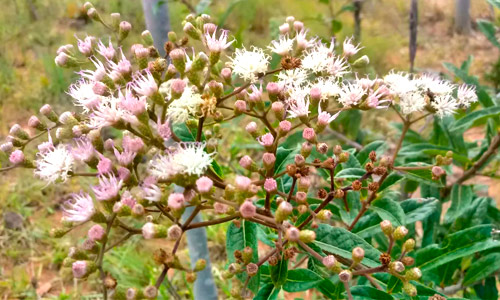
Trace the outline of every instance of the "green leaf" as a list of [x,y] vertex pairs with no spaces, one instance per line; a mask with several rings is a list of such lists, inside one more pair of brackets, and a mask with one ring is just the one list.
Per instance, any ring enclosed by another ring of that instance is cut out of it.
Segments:
[[444,217],[444,224],[448,224],[454,221],[472,202],[473,198],[473,194],[471,186],[457,185],[453,185],[451,193],[451,205]]
[[276,154],[275,169],[275,173],[277,173],[281,172],[285,170],[287,165],[293,162],[296,154],[301,150],[297,148],[293,149],[287,149],[282,147],[278,147]]
[[440,203],[438,199],[432,198],[413,198],[409,199],[399,202],[404,211],[406,216],[406,224],[412,224],[418,221],[424,220],[432,214],[439,209]]
[[331,25],[332,33],[337,33],[341,31],[343,26],[341,21],[334,19],[331,21]]
[[276,287],[272,284],[266,284],[259,290],[257,294],[253,299],[256,300],[272,300],[277,299],[277,297],[280,291],[280,287]]
[[[432,178],[432,174],[431,169],[418,169],[416,170],[407,170],[403,171],[403,174],[407,179],[419,182],[419,183],[423,183],[431,186],[440,187],[444,187],[443,183],[439,180],[433,180]],[[415,166],[424,166],[427,164],[415,163],[409,163],[411,164],[406,165],[410,167]]]
[[190,142],[195,141],[195,138],[187,126],[183,123],[178,123],[180,124],[174,124],[172,127],[173,130],[175,135],[182,141],[186,142]]
[[370,300],[374,299],[381,300],[393,300],[394,298],[389,294],[383,291],[382,291],[370,286],[366,286],[358,285],[359,286],[355,286],[351,287],[351,292],[353,296],[353,299],[358,300]]
[[350,259],[352,258],[352,249],[358,246],[363,248],[365,251],[365,257],[362,262],[365,265],[369,267],[375,267],[380,265],[378,260],[381,252],[373,247],[373,246],[357,235],[343,228],[335,227],[325,224],[320,224],[316,232],[316,239],[314,243],[316,245],[324,251],[326,251]]
[[452,131],[461,132],[469,128],[477,121],[483,120],[494,116],[498,116],[500,113],[500,106],[493,106],[489,107],[469,113],[464,117],[456,121],[450,129]]
[[382,220],[389,220],[393,224],[397,226],[404,225],[406,224],[404,211],[399,203],[388,198],[381,198],[373,201],[371,207],[370,205],[370,210],[372,210],[378,214]]
[[500,241],[496,241],[491,238],[492,225],[480,225],[451,234],[446,237],[441,245],[434,244],[419,250],[416,254],[416,265],[424,272],[446,264],[456,259],[490,249],[500,247]]
[[366,164],[369,160],[369,155],[371,151],[375,151],[378,154],[383,151],[386,147],[386,145],[385,141],[374,141],[365,146],[365,147],[356,154],[356,157],[360,163],[362,165]]
[[500,44],[497,38],[496,37],[496,29],[495,25],[488,21],[484,20],[479,20],[478,19],[477,24],[480,30],[494,46],[500,48]]
[[500,0],[487,0],[488,2],[489,3],[494,6],[500,9]]
[[307,269],[296,269],[288,271],[288,277],[283,287],[284,290],[288,292],[298,292],[307,290],[313,288],[322,282],[323,278],[319,275],[312,271]]
[[366,170],[361,168],[348,168],[340,171],[336,174],[335,173],[335,178],[342,178],[353,179],[357,179],[363,176],[366,172]]
[[395,184],[404,179],[404,176],[400,174],[397,172],[393,172],[386,177],[386,178],[382,183],[379,188],[379,192],[380,192],[390,187]]
[[270,266],[270,271],[271,279],[275,286],[279,287],[283,285],[287,279],[288,265],[288,260],[282,259],[281,258],[275,266]]
[[[241,223],[239,228],[233,223],[230,224],[227,231],[226,240],[227,258],[229,263],[235,262],[235,258],[233,254],[237,249],[241,251],[246,247],[252,248],[253,252],[252,260],[251,261],[255,263],[258,262],[257,233],[257,224],[253,223],[249,221],[243,220]],[[257,293],[260,281],[260,271],[256,275],[251,278],[249,282],[248,287],[252,292]],[[247,273],[241,273],[237,275],[240,280],[244,282],[247,277]]]
[[500,269],[500,253],[491,253],[473,262],[469,269],[467,271],[463,282],[463,286],[468,286],[478,281],[482,280]]
[[[432,158],[439,154],[445,156],[448,151],[453,151],[453,149],[449,147],[445,146],[436,145],[428,143],[419,143],[417,144],[413,144],[407,145],[402,148],[398,154],[399,155],[413,158],[418,157],[427,157]],[[468,157],[461,155],[457,153],[453,153],[453,159],[464,164],[471,163]]]

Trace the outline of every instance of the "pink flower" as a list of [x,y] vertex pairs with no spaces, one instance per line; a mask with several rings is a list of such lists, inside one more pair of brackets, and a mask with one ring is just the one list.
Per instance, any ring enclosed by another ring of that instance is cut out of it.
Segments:
[[101,225],[97,224],[95,225],[93,225],[88,231],[88,238],[95,241],[99,241],[103,239],[106,233],[104,228]]
[[18,165],[23,163],[25,161],[25,157],[23,151],[18,149],[12,152],[9,157],[9,161],[14,165]]
[[121,188],[123,183],[121,180],[119,182],[113,174],[110,174],[109,177],[101,176],[99,178],[99,185],[91,187],[92,188],[97,199],[101,201],[105,201],[113,199],[117,197]]
[[172,134],[172,132],[170,126],[170,120],[167,119],[162,125],[160,118],[157,123],[157,127],[156,129],[158,133],[164,140],[168,140],[171,138]]
[[209,178],[205,176],[203,176],[198,179],[197,178],[196,184],[198,191],[203,194],[204,193],[209,193],[213,185],[213,181]]
[[74,158],[81,161],[86,162],[90,161],[90,160],[93,156],[94,158],[95,150],[92,144],[89,139],[85,137],[84,137],[79,138],[74,140],[76,145],[77,146],[73,148],[72,147],[71,152]]
[[138,137],[135,138],[128,135],[125,135],[122,140],[122,146],[124,150],[124,151],[138,153],[144,148],[144,143],[142,139]]
[[273,145],[274,141],[274,137],[271,133],[267,133],[262,136],[258,138],[258,142],[262,145],[266,147],[269,147]]
[[239,162],[240,166],[244,168],[245,169],[250,170],[254,162],[253,161],[250,157],[251,156],[246,155],[242,157]]
[[236,187],[240,190],[241,190],[245,191],[249,189],[251,184],[251,179],[245,176],[237,175],[235,181]]
[[218,214],[223,214],[227,213],[229,208],[228,205],[219,202],[215,202],[217,203],[214,203],[214,211]]
[[325,267],[330,268],[334,267],[335,266],[337,261],[333,255],[329,255],[324,257],[323,256],[322,262]]
[[216,37],[216,29],[211,36],[208,31],[205,35],[205,37],[208,49],[212,52],[220,52],[225,49],[229,47],[235,40],[231,41],[232,42],[227,42],[228,35],[228,31],[226,30],[221,30],[221,33],[218,39]]
[[343,45],[343,50],[344,56],[349,57],[354,55],[358,53],[361,49],[358,44],[356,47],[352,42],[353,37],[348,39],[344,40]]
[[155,238],[156,232],[155,224],[149,222],[145,224],[144,224],[142,228],[142,234],[145,239],[151,239]]
[[126,182],[130,177],[131,173],[129,169],[120,166],[117,170],[118,174],[118,177],[121,181]]
[[273,167],[275,163],[276,159],[275,155],[272,153],[267,152],[263,154],[263,159],[262,157],[264,167],[267,169],[269,169]]
[[83,260],[78,260],[80,261],[75,261],[72,265],[72,272],[74,277],[77,278],[81,278],[87,275],[89,271],[88,264],[88,262]]
[[279,131],[284,134],[288,133],[291,129],[292,125],[290,121],[284,120],[279,123]]
[[109,159],[100,153],[98,151],[98,155],[100,159],[98,164],[97,165],[98,174],[101,175],[107,174],[112,172],[113,170],[113,165],[110,159]]
[[97,46],[98,46],[97,52],[108,60],[112,60],[114,57],[116,52],[111,42],[111,40],[110,38],[108,47],[106,47],[100,40],[99,42]]
[[246,127],[245,128],[248,133],[252,134],[256,132],[257,130],[257,125],[256,123],[252,121],[253,122],[248,123]]
[[137,153],[135,152],[127,151],[125,150],[120,153],[115,147],[114,149],[114,153],[117,160],[120,165],[125,166],[129,166],[133,161],[136,156]]
[[70,199],[64,202],[62,207],[63,213],[63,220],[71,222],[84,222],[90,219],[94,214],[96,212],[93,201],[89,194],[83,193],[78,194],[72,194]]
[[277,183],[275,179],[271,178],[267,178],[264,183],[264,188],[268,193],[272,193],[276,192],[277,188]]
[[133,208],[136,203],[136,201],[133,197],[131,193],[128,191],[126,191],[122,194],[120,202],[124,205],[126,205],[130,207],[131,208]]
[[119,89],[118,93],[118,98],[120,102],[121,107],[126,110],[137,116],[141,114],[146,111],[147,104],[146,97],[140,97],[138,98],[133,95],[129,88],[127,88],[125,92],[125,96]]
[[151,97],[152,96],[158,91],[158,87],[156,82],[154,78],[150,72],[146,70],[146,76],[143,75],[139,73],[137,73],[135,77],[133,82],[129,84],[135,91],[137,93],[143,96]]
[[173,210],[178,210],[184,207],[184,203],[185,199],[183,194],[181,193],[173,193],[169,195],[168,200],[168,206]]
[[246,200],[240,206],[239,211],[242,217],[245,218],[251,218],[255,216],[256,212],[256,208],[254,204],[253,204],[251,200]]
[[303,138],[312,143],[315,143],[316,141],[316,136],[315,132],[313,128],[305,128],[303,132]]

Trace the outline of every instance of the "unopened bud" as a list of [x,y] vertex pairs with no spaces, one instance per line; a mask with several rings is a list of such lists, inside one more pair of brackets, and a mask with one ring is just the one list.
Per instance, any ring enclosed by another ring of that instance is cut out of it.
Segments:
[[351,280],[352,276],[352,272],[348,270],[344,270],[339,273],[339,277],[340,281],[345,282],[347,282]]
[[355,247],[352,251],[352,258],[354,262],[358,263],[362,261],[364,257],[365,253],[364,249],[360,247]]
[[398,226],[395,230],[393,234],[394,241],[395,240],[400,240],[404,238],[408,233],[408,229],[406,227],[402,226]]
[[301,230],[300,235],[300,240],[305,243],[309,243],[313,242],[316,238],[316,234],[314,231],[310,230]]
[[246,266],[246,269],[248,276],[255,276],[258,272],[258,265],[254,263],[251,263]]
[[412,297],[416,296],[417,294],[417,290],[415,286],[408,282],[404,282],[403,289],[404,292],[408,295]]
[[393,231],[393,227],[391,222],[388,220],[383,220],[380,224],[381,229],[384,234],[388,236],[391,236]]
[[389,266],[390,271],[397,273],[400,273],[404,271],[405,269],[405,267],[403,263],[399,261],[395,261],[390,263]]
[[403,245],[403,251],[407,252],[411,252],[414,249],[415,245],[415,240],[410,238],[411,239],[406,240]]
[[415,267],[407,271],[405,275],[405,278],[409,280],[417,280],[421,278],[422,274],[421,270],[420,269]]

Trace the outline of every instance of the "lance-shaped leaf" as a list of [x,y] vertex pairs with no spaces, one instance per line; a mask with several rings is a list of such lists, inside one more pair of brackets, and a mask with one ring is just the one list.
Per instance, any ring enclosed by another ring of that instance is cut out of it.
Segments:
[[473,262],[471,266],[467,271],[463,282],[463,286],[467,286],[472,284],[475,282],[482,280],[487,277],[494,272],[498,271],[500,268],[500,253],[491,253]]
[[480,225],[451,234],[446,237],[441,245],[434,244],[417,251],[416,260],[416,265],[424,272],[443,265],[459,258],[490,249],[496,248],[500,248],[500,241],[496,241],[491,238],[492,225]]
[[307,290],[315,287],[320,284],[324,280],[321,276],[310,270],[306,269],[296,269],[292,270],[289,270],[287,279],[283,287],[284,290],[288,292],[298,292]]
[[472,202],[473,198],[473,194],[471,186],[459,185],[453,185],[451,193],[451,205],[445,215],[444,220],[444,224],[448,224],[452,222],[460,215],[465,211]]
[[288,267],[288,260],[282,259],[280,259],[276,265],[272,266],[269,267],[270,271],[271,279],[275,286],[279,287],[283,285],[287,279]]

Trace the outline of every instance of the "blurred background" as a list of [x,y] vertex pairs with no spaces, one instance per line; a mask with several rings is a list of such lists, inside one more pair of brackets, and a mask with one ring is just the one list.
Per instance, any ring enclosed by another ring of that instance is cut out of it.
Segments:
[[[488,87],[495,95],[500,84],[499,46],[488,40],[495,40],[496,27],[481,27],[477,20],[481,19],[496,24],[499,13],[491,3],[497,1],[475,0],[287,0],[171,0],[154,2],[153,12],[169,7],[171,30],[182,32],[181,22],[188,13],[206,13],[211,15],[215,23],[229,30],[237,41],[235,45],[250,44],[265,47],[271,38],[278,35],[277,27],[291,14],[309,26],[311,36],[316,35],[325,40],[334,35],[340,40],[355,35],[364,47],[361,53],[370,56],[370,73],[382,75],[393,69],[406,71],[410,69],[410,48],[416,49],[414,71],[440,73],[452,80],[456,79],[443,63],[459,66],[469,58],[469,73],[478,76],[480,83]],[[62,111],[71,105],[70,97],[64,93],[76,76],[73,72],[56,67],[54,60],[57,48],[62,44],[75,43],[75,35],[82,39],[85,35],[106,36],[101,25],[90,22],[82,8],[84,1],[66,0],[3,0],[0,11],[0,141],[4,141],[9,129],[15,123],[25,124],[27,119],[47,102]],[[79,190],[79,186],[89,184],[89,179],[73,178],[68,185],[48,186],[33,178],[29,171],[15,170],[9,173],[0,173],[0,290],[1,299],[99,299],[93,291],[93,281],[78,285],[61,279],[60,265],[77,234],[63,238],[63,244],[48,237],[47,232],[60,221],[59,206],[64,200],[64,195]],[[153,280],[158,272],[151,259],[136,251],[137,239],[131,244],[118,249],[107,257],[107,263],[113,263],[120,272],[113,275],[120,281],[143,286]],[[101,13],[118,12],[133,25],[131,41],[136,40],[145,28],[142,1],[97,0],[92,2]],[[216,226],[210,228],[208,233],[216,268],[225,257],[223,229]],[[410,43],[410,15],[418,13],[417,43]],[[499,200],[500,188],[497,182],[485,182],[487,193]],[[177,287],[187,286],[185,278],[170,278]],[[482,132],[467,132],[467,140],[474,141]],[[222,295],[227,291],[223,281],[216,276]],[[231,148],[231,155],[239,149]]]

